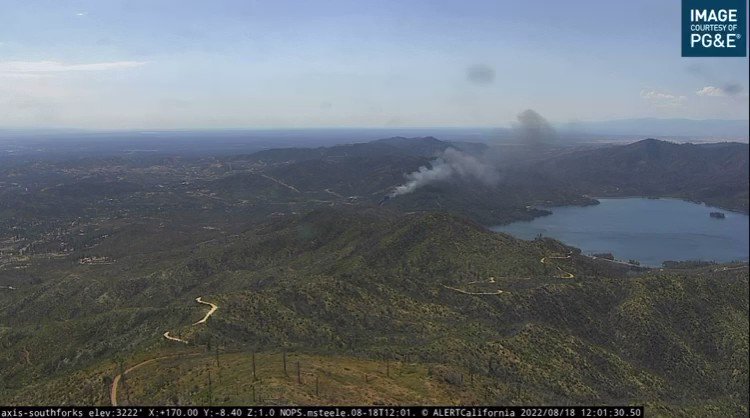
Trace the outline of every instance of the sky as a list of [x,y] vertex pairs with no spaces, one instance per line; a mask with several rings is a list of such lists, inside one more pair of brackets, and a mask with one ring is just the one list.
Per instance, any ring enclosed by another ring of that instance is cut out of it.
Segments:
[[507,126],[524,109],[533,109],[557,123],[636,118],[748,119],[748,58],[680,58],[680,1],[522,0],[503,1],[485,0],[265,0],[169,0],[0,0],[0,128],[175,129],[212,128],[400,127]]

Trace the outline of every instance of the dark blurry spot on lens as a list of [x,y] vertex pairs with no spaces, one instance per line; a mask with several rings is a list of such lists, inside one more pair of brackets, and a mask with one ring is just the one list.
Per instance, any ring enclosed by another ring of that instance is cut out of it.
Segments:
[[483,85],[491,84],[495,78],[495,70],[491,67],[483,64],[479,64],[468,67],[466,75],[467,80],[473,83]]

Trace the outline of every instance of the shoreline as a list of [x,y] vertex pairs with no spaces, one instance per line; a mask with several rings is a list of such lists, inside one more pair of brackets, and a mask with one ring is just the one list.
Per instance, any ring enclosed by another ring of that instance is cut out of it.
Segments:
[[[615,260],[607,260],[630,266],[629,260],[632,259],[640,263],[639,267],[653,269],[663,268],[663,262],[678,262],[699,261],[712,262],[718,264],[726,264],[735,262],[746,263],[750,262],[746,254],[741,256],[733,253],[739,248],[741,249],[744,244],[741,238],[737,238],[733,233],[724,232],[725,239],[730,239],[732,244],[739,244],[739,247],[732,245],[724,249],[723,254],[704,254],[705,258],[699,255],[691,256],[689,249],[679,256],[674,254],[664,254],[661,261],[657,251],[646,255],[642,254],[639,256],[647,259],[640,258],[636,255],[627,256],[615,253],[615,248],[620,248],[618,237],[608,240],[612,247],[605,250],[594,248],[587,249],[581,248],[581,243],[586,247],[586,242],[575,243],[570,241],[571,235],[567,239],[552,235],[544,228],[539,228],[522,226],[515,231],[507,226],[516,224],[527,225],[544,216],[539,216],[532,219],[511,222],[486,226],[491,232],[509,235],[517,239],[533,242],[534,238],[530,234],[536,231],[544,237],[553,239],[565,245],[578,248],[584,256],[595,259],[601,259],[594,256],[595,253],[608,252],[615,254]],[[749,215],[741,212],[730,210],[700,202],[671,196],[663,197],[629,196],[599,196],[593,197],[587,196],[599,203],[610,200],[661,200],[701,206],[701,210],[710,211],[721,211],[730,214],[739,216],[733,217],[732,223],[744,223],[743,216],[746,220]],[[563,205],[543,207],[550,212],[552,216],[558,212],[556,209],[583,209],[590,205]],[[597,231],[606,233],[606,227],[602,226],[585,232],[592,236],[587,241],[596,240]],[[638,226],[621,225],[625,228],[621,233],[627,234],[629,230],[638,231]],[[624,245],[626,252],[637,247],[632,245]],[[557,225],[551,229],[560,228],[566,230],[565,225],[561,224]],[[693,232],[686,232],[690,234],[701,234],[700,228]],[[579,230],[570,230],[567,235],[574,234]],[[647,258],[659,258],[659,260],[649,262]],[[702,223],[701,228],[706,229],[708,224]],[[692,252],[706,253],[699,250]],[[720,257],[727,257],[723,262]],[[717,224],[724,219],[716,220]],[[694,207],[695,211],[700,210]],[[670,235],[665,232],[666,236]],[[708,212],[704,215],[708,216]]]

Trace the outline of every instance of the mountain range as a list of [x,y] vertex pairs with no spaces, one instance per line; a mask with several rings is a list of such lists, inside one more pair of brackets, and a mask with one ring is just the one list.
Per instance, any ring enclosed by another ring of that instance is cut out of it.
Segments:
[[[544,204],[596,204],[591,196],[635,194],[684,197],[747,211],[747,144],[679,145],[649,139],[625,146],[559,148],[503,155],[498,160],[489,146],[423,137],[309,149],[279,149],[227,157],[121,156],[33,162],[0,168],[0,404],[308,404],[343,403],[366,404],[644,404],[651,416],[746,415],[748,398],[748,264],[674,263],[657,270],[582,255],[580,250],[548,238],[525,241],[488,230],[487,225],[545,215]],[[460,175],[441,179],[378,204],[414,171],[438,167],[438,158],[451,148],[495,168],[501,174],[495,184]]]

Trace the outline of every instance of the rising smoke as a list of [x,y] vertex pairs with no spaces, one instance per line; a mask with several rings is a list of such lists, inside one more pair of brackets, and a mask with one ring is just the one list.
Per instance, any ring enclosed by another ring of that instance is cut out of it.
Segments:
[[440,156],[433,160],[430,167],[422,166],[416,171],[405,175],[407,182],[397,187],[390,196],[394,197],[410,193],[427,184],[438,181],[445,180],[455,176],[463,178],[477,180],[485,184],[490,185],[496,184],[499,179],[499,174],[496,168],[480,161],[476,158],[453,148],[449,148],[442,152]]
[[544,144],[552,142],[556,139],[557,135],[556,131],[548,121],[538,113],[530,108],[517,115],[517,123],[513,126],[514,134],[523,144],[532,145]]
[[[496,154],[498,147],[491,147],[480,159],[454,148],[449,148],[444,151],[429,166],[422,166],[416,171],[405,175],[407,182],[395,188],[389,197],[394,197],[411,193],[423,186],[434,182],[441,181],[456,177],[478,181],[486,185],[496,185],[500,180],[500,172],[498,167],[502,158]],[[534,110],[528,109],[517,115],[517,122],[513,127],[513,135],[532,150],[538,150],[540,146],[553,142],[557,137],[557,132],[547,120]]]

